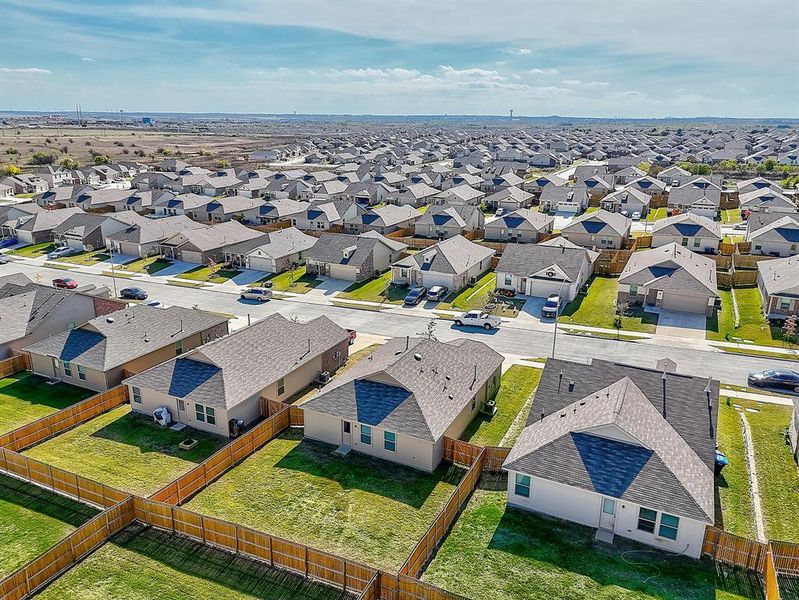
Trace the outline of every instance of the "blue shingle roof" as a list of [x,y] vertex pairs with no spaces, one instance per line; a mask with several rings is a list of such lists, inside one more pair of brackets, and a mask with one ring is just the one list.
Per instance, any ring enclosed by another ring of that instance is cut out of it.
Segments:
[[689,237],[694,236],[701,229],[701,225],[686,223],[676,223],[675,227],[682,236]]
[[104,336],[98,333],[79,329],[73,329],[69,334],[60,353],[59,359],[69,362],[93,348],[105,340]]
[[654,453],[652,450],[618,441],[580,433],[571,433],[572,439],[595,489],[598,493],[620,498],[633,482]]
[[187,396],[193,391],[212,377],[220,372],[220,368],[214,365],[189,359],[177,359],[175,363],[169,387],[169,395],[181,398]]
[[777,228],[776,230],[786,241],[793,242],[799,242],[799,229],[791,228]]
[[358,421],[370,425],[378,425],[412,394],[403,388],[366,380],[355,380],[354,384],[356,405]]
[[595,234],[600,232],[604,228],[606,224],[602,222],[592,221],[584,221],[582,224],[584,228],[588,233]]

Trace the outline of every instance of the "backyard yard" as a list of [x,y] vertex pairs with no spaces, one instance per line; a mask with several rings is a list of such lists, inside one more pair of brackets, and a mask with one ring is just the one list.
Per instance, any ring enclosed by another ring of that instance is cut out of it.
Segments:
[[136,273],[144,273],[152,275],[170,266],[172,262],[159,256],[149,256],[151,257],[139,258],[119,266],[118,269]]
[[41,377],[27,373],[19,373],[0,379],[0,433],[5,433],[69,406],[92,395],[92,391],[62,383],[49,385],[46,378]]
[[110,598],[133,600],[147,600],[155,598],[166,600],[227,600],[274,599],[297,600],[305,599],[322,600],[336,600],[350,597],[336,589],[323,586],[296,575],[274,569],[263,563],[207,546],[191,540],[136,524],[125,529],[80,563],[58,579],[36,597],[42,600],[96,600]]
[[96,514],[97,510],[62,496],[5,475],[0,475],[0,580],[8,575],[52,546]]
[[[762,311],[762,299],[758,287],[750,288],[734,288],[730,290],[719,290],[722,307],[714,316],[707,319],[707,339],[717,341],[739,341],[756,345],[795,348],[799,348],[797,344],[782,341],[782,329],[769,324]],[[738,306],[740,320],[739,327],[735,328],[735,321],[732,295],[734,293]]]
[[10,254],[18,256],[31,258],[41,256],[48,253],[55,248],[54,244],[51,242],[45,242],[37,244],[33,244],[17,248],[8,252]]
[[729,209],[721,210],[721,219],[722,223],[734,224],[742,221],[741,210],[740,208]]
[[257,287],[262,285],[266,281],[271,281],[273,291],[286,291],[299,294],[304,294],[316,287],[323,281],[305,273],[307,268],[303,265],[295,269],[290,270],[274,275],[270,275],[250,285],[249,287]]
[[461,439],[477,445],[488,446],[512,446],[525,425],[534,392],[541,378],[542,370],[536,368],[519,365],[512,365],[503,375],[500,389],[496,396],[497,406],[497,412],[490,417],[482,413],[478,414],[462,434]]
[[646,221],[651,222],[667,218],[667,208],[656,208],[649,211],[646,218]]
[[242,273],[234,269],[225,269],[222,264],[214,264],[216,265],[199,266],[177,276],[178,279],[182,279],[190,281],[206,282],[211,283],[224,283]]
[[352,452],[346,458],[334,454],[334,446],[302,439],[302,433],[291,431],[280,435],[192,499],[186,506],[190,510],[232,521],[285,538],[389,570],[396,570],[401,566],[417,541],[428,528],[465,471],[458,467],[444,464],[431,474]]
[[[580,294],[564,308],[558,321],[564,324],[579,325],[610,329],[615,329],[614,325],[616,305],[616,300],[618,292],[618,278],[596,276],[590,281],[587,294]],[[627,315],[621,317],[622,330],[650,333],[654,333],[658,318],[656,314],[644,312],[640,307],[631,308],[627,309]]]
[[339,299],[345,299],[375,302],[379,303],[384,302],[395,304],[402,304],[404,299],[408,292],[408,287],[391,284],[392,275],[390,270],[377,277],[361,282],[356,283],[350,286],[336,296]]
[[[28,456],[120,489],[140,495],[149,495],[189,470],[224,445],[225,439],[190,429],[178,432],[161,427],[145,416],[133,414],[125,404],[25,451]],[[200,441],[192,450],[180,450],[179,443],[190,437]]]
[[486,489],[477,489],[423,576],[422,580],[477,600],[525,600],[531,598],[549,598],[645,600],[649,599],[724,600],[759,597],[758,581],[751,588],[749,579],[733,577],[729,587],[740,584],[741,588],[734,591],[719,591],[716,586],[716,573],[711,564],[660,552],[617,537],[611,548],[594,541],[594,529],[512,508],[506,508],[504,483],[501,479]]

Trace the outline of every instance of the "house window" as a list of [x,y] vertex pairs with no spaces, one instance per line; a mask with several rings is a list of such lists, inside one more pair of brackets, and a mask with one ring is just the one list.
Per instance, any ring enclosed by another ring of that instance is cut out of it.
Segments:
[[86,380],[85,367],[78,365],[77,367],[79,379],[84,381]]
[[688,244],[689,239],[687,237],[683,237],[681,241],[682,246],[687,246]]
[[285,392],[285,383],[284,378],[280,378],[277,383],[277,392],[278,396],[283,395]]
[[510,275],[505,275],[505,285],[507,286],[512,285],[512,276]]
[[639,510],[639,515],[637,529],[643,531],[650,533],[654,533],[657,519],[657,512],[653,510],[641,507]]
[[629,287],[629,295],[634,296],[636,296],[638,292],[638,288],[637,285],[632,285],[632,283]]
[[142,402],[141,391],[139,387],[133,386],[132,387],[132,398],[134,403],[138,403],[140,404]]
[[[780,303],[780,309],[782,310],[786,310],[790,309],[790,300],[781,300]],[[64,363],[65,369],[66,372],[66,365],[69,363]]]
[[394,452],[396,451],[396,434],[392,432],[386,431],[384,433],[384,448],[389,451]]
[[196,412],[196,419],[199,421],[206,422],[211,425],[215,425],[215,410],[211,407],[207,407],[200,404],[195,404]]
[[176,356],[182,354],[184,350],[183,346],[183,342],[184,341],[180,340],[175,343],[175,350]]
[[754,247],[754,249],[759,251],[760,250],[762,249],[762,245],[760,244],[756,244]]
[[676,540],[678,531],[679,521],[679,517],[674,516],[663,513],[661,515],[660,526],[658,532],[660,537],[662,537],[673,540]]
[[368,445],[372,445],[372,433],[371,426],[363,424],[360,424],[360,440],[362,444]]
[[69,377],[73,377],[72,372],[71,363],[67,361],[63,362],[64,375]]
[[699,239],[695,239],[693,242],[693,246],[694,248],[698,248],[699,247],[701,242],[700,241]]
[[529,498],[530,496],[531,479],[529,475],[525,475],[518,472],[515,476],[515,495],[524,497]]

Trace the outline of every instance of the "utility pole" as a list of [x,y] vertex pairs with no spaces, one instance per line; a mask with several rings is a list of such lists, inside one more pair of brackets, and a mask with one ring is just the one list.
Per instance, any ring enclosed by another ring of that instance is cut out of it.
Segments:
[[114,263],[113,252],[113,243],[109,241],[108,245],[110,258],[111,262],[111,270],[114,298],[118,297],[117,296],[117,289],[115,277]]
[[554,326],[551,358],[555,358],[556,345],[558,326],[558,320],[560,313],[562,299],[561,294],[563,287],[566,282],[567,281],[563,280],[559,288],[558,295],[558,306],[557,308]]

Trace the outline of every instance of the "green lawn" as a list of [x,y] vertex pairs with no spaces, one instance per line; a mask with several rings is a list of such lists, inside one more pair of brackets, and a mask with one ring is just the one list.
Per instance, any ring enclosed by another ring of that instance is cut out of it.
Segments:
[[5,433],[69,406],[92,395],[92,391],[62,383],[51,385],[46,384],[48,379],[27,373],[19,373],[0,379],[0,433]]
[[[580,294],[570,303],[565,307],[558,321],[565,324],[581,325],[601,328],[614,329],[615,306],[618,290],[618,278],[596,276],[590,282],[587,294]],[[654,333],[657,322],[657,314],[643,312],[639,306],[628,310],[628,316],[622,316],[622,330]]]
[[183,279],[193,281],[216,283],[223,283],[239,275],[242,271],[228,269],[224,269],[220,263],[213,266],[200,266],[190,270],[177,276],[178,279]]
[[321,600],[347,598],[340,591],[270,567],[266,564],[161,531],[136,524],[128,527],[45,589],[37,598],[44,600],[97,600],[111,598],[130,600],[221,600],[280,599],[293,600],[308,599]]
[[734,224],[742,221],[741,211],[740,208],[735,208],[733,209],[727,209],[721,211],[721,221],[724,223]]
[[59,262],[82,265],[92,265],[109,260],[111,257],[104,248],[100,250],[82,252],[68,256],[61,257],[54,259]]
[[646,218],[646,221],[651,222],[667,218],[667,208],[657,208],[649,211]]
[[480,412],[461,435],[461,439],[478,445],[489,446],[498,446],[514,424],[519,431],[511,435],[508,441],[504,445],[508,446],[512,445],[526,421],[531,398],[541,378],[542,370],[520,365],[512,365],[503,375],[501,385],[496,397],[497,403],[497,411],[491,418]]
[[48,253],[55,248],[54,244],[51,242],[45,242],[43,243],[27,245],[10,251],[7,253],[22,257],[29,257],[29,258],[41,256]]
[[536,515],[530,512],[505,507],[505,487],[496,490],[477,489],[423,576],[423,580],[477,600],[526,600],[531,598],[610,599],[632,600],[721,599],[729,600],[752,596],[742,591],[740,595],[716,590],[716,575],[710,564],[655,551],[617,536],[613,547],[609,548],[593,541],[595,529]]
[[312,276],[306,274],[306,267],[302,266],[295,269],[286,271],[282,273],[268,276],[250,285],[249,287],[259,287],[265,281],[271,281],[273,290],[278,291],[287,291],[299,294],[303,294],[318,286],[323,281]]
[[[781,329],[775,326],[771,326],[762,311],[762,299],[758,287],[751,288],[735,288],[731,290],[719,290],[722,307],[714,316],[707,319],[707,339],[718,341],[736,341],[737,337],[745,343],[752,343],[756,345],[795,348],[799,348],[796,344],[783,342]],[[740,318],[739,328],[734,327],[734,311],[732,301],[733,292],[737,301]]]
[[[125,405],[117,408],[25,451],[31,457],[126,491],[141,495],[149,495],[189,470],[221,447],[226,442],[223,438],[193,430],[178,432],[160,427],[149,418],[131,413],[129,406]],[[178,444],[189,437],[199,440],[198,446],[189,451],[180,450]]]
[[116,268],[126,271],[137,273],[146,273],[152,275],[166,268],[172,264],[172,262],[157,256],[149,256],[151,257],[139,258],[127,263]]
[[450,293],[437,308],[448,310],[460,310],[465,311],[484,308],[495,288],[495,283],[496,277],[494,272],[488,272],[481,277],[475,284],[468,286],[462,290]]
[[408,287],[391,284],[392,275],[390,270],[380,276],[362,282],[356,283],[347,288],[336,296],[337,299],[344,299],[366,301],[381,303],[386,302],[394,304],[402,304],[404,299],[408,292]]
[[418,540],[433,521],[464,472],[458,467],[443,465],[431,474],[352,452],[344,458],[333,454],[334,446],[301,439],[301,433],[292,431],[283,433],[193,498],[186,506],[191,510],[228,520],[388,570],[398,570]]
[[97,513],[95,509],[54,493],[10,477],[0,474],[0,579],[8,575],[48,549]]
[[734,534],[755,539],[755,531],[752,500],[750,495],[751,491],[747,469],[745,448],[742,428],[739,415],[731,403],[738,403],[738,399],[727,400],[722,396],[718,418],[717,442],[720,450],[726,454],[730,461],[721,474],[715,477],[715,482],[721,510],[717,512],[717,525]]

